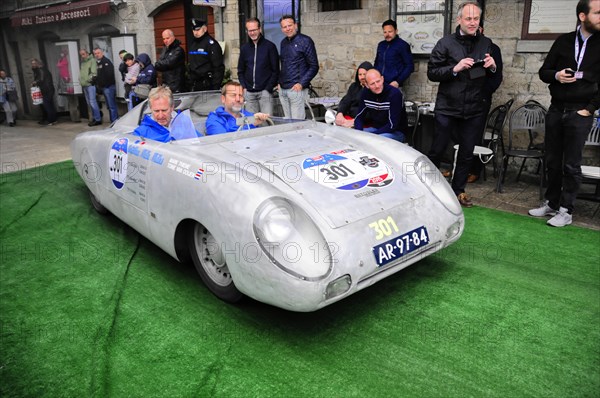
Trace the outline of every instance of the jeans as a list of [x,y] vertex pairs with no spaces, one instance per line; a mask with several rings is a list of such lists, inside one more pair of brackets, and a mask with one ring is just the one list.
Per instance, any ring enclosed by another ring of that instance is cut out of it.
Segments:
[[[397,141],[403,143],[405,142],[405,136],[402,132],[398,131],[394,133],[389,132],[378,134],[379,136],[389,138]],[[363,131],[373,133],[378,129],[374,127],[368,127],[363,129]]]
[[570,214],[574,208],[574,203],[582,182],[581,168],[582,152],[593,122],[593,116],[580,116],[576,110],[561,110],[551,105],[546,115],[545,146],[545,158],[547,170],[548,186],[544,197],[549,201],[549,206],[555,209],[566,208]]
[[272,105],[273,98],[271,94],[267,90],[263,90],[259,92],[252,92],[246,91],[245,95],[246,105],[246,110],[251,113],[255,113],[260,112],[265,113],[272,116],[273,114],[273,103]]
[[285,118],[290,119],[305,119],[306,116],[305,111],[305,102],[309,99],[308,89],[304,89],[300,92],[294,91],[290,89],[285,89],[281,88],[279,91],[279,96],[281,104],[283,108]]
[[17,110],[17,106],[15,102],[10,102],[7,100],[1,104],[5,112],[6,116],[7,123],[14,123],[14,118],[16,114]]
[[487,115],[483,113],[479,115],[466,119],[441,114],[437,111],[435,114],[435,128],[433,142],[430,150],[428,156],[435,166],[439,168],[448,143],[452,137],[455,143],[459,144],[456,166],[452,181],[452,188],[456,196],[464,192],[467,183],[468,173],[473,160],[473,151],[479,137],[479,134]]
[[86,101],[91,108],[93,120],[97,122],[101,120],[100,109],[96,97],[96,87],[92,85],[93,86],[86,86],[82,87]]
[[57,113],[54,102],[54,92],[53,91],[51,95],[47,94],[43,95],[43,101],[42,106],[44,111],[44,115],[46,119],[49,123],[53,123],[57,121]]
[[111,123],[118,119],[118,113],[116,99],[116,86],[114,85],[103,88],[103,91],[107,106],[109,110]]

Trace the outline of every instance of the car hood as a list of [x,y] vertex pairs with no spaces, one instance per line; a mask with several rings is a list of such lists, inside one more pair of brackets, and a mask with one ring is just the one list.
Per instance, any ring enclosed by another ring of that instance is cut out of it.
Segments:
[[405,164],[411,169],[415,159],[421,154],[404,145],[385,138],[374,137],[370,134],[347,129],[322,130],[309,128],[280,134],[249,137],[219,143],[222,147],[252,162],[258,163],[272,172],[306,201],[334,228],[341,227],[400,205],[415,208],[415,201],[424,200],[424,189],[417,177],[403,170]]

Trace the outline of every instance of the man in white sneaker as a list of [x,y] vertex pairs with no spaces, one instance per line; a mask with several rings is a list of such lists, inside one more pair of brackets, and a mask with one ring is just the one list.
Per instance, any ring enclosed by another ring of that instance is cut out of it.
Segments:
[[572,224],[572,213],[574,209],[574,203],[582,181],[581,164],[583,148],[593,122],[593,114],[600,106],[600,93],[598,87],[600,83],[600,17],[600,0],[580,0],[576,7],[578,26],[576,31],[562,35],[555,41],[539,71],[540,80],[550,84],[551,104],[546,116],[545,151],[548,181],[548,187],[545,194],[545,200],[539,208],[529,210],[529,215],[537,217],[552,216],[546,223],[557,228]]

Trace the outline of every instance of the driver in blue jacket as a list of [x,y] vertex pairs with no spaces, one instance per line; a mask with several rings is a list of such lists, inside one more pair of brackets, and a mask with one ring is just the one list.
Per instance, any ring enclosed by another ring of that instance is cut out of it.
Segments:
[[166,86],[160,86],[152,89],[149,94],[148,99],[151,115],[145,115],[140,124],[133,132],[132,134],[148,139],[164,142],[198,137],[198,134],[189,115],[189,110],[181,111],[175,111],[174,106],[173,94],[170,88]]
[[[242,130],[253,129],[260,125],[269,118],[269,115],[264,113],[257,113],[253,114],[243,109],[244,103],[243,88],[239,82],[230,81],[225,84],[221,91],[221,101],[224,105],[219,107],[214,111],[210,113],[206,121],[206,134],[211,135],[222,134]],[[244,118],[242,125],[238,125],[237,119]],[[253,124],[249,121],[252,116],[254,119]]]

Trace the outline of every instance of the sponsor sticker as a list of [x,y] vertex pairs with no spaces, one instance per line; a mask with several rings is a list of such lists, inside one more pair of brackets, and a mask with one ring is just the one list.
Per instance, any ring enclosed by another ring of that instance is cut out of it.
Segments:
[[374,156],[358,150],[350,149],[343,149],[306,158],[303,163],[303,170],[305,174],[315,182],[333,189],[352,191],[359,190],[366,187],[377,188],[384,187],[391,184],[394,179],[393,171],[386,163]]
[[118,189],[122,189],[125,183],[127,175],[128,153],[127,151],[128,147],[128,138],[120,138],[113,143],[109,155],[108,163],[110,176],[114,186]]

